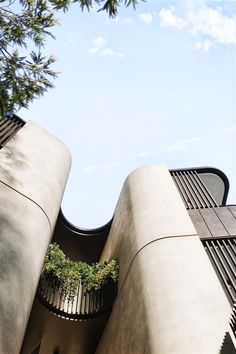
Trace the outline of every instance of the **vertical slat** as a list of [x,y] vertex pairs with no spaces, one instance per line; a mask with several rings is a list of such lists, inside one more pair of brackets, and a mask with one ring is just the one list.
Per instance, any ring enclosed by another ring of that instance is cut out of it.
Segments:
[[17,132],[18,130],[22,128],[25,123],[25,122],[15,115],[14,115],[11,117],[1,118],[0,121],[0,148],[6,144]]
[[209,202],[209,206],[214,207],[218,207],[218,205],[209,191],[199,176],[197,172],[198,171],[194,171],[194,173],[196,177],[196,181],[198,182],[199,186],[204,193],[204,194]]
[[236,243],[234,238],[220,238],[216,239],[201,240],[209,257],[220,279],[224,289],[232,305],[235,301],[236,297],[236,269],[235,265],[236,259],[236,249],[232,246]]
[[202,207],[201,203],[199,202],[199,198],[197,192],[196,194],[195,186],[193,185],[191,180],[186,172],[185,171],[181,174],[184,176],[185,181],[188,186],[190,192],[193,198],[195,205],[196,209],[198,209]]
[[196,193],[200,201],[201,205],[202,208],[206,208],[208,205],[205,200],[203,191],[202,191],[197,182],[196,179],[194,172],[195,171],[187,171],[187,173],[191,179],[193,184],[196,191]]
[[218,205],[209,191],[201,179],[196,170],[187,170],[185,171],[172,171],[171,174],[174,181],[186,206],[187,209],[194,209],[211,208],[218,207]]
[[179,177],[185,190],[186,191],[191,204],[191,208],[193,209],[197,209],[198,207],[195,201],[194,194],[191,188],[186,179],[186,178],[182,172],[179,172]]
[[172,173],[172,176],[174,181],[177,188],[180,192],[180,194],[185,204],[185,206],[188,210],[189,208],[189,206],[188,197],[183,188],[180,182],[177,174],[176,173]]
[[79,320],[86,320],[107,312],[113,303],[117,294],[117,283],[113,281],[108,280],[106,284],[99,289],[92,289],[88,291],[85,283],[81,282],[76,289],[75,294],[70,286],[65,290],[54,276],[47,276],[41,275],[37,293],[39,299],[50,311],[59,316],[66,319]]

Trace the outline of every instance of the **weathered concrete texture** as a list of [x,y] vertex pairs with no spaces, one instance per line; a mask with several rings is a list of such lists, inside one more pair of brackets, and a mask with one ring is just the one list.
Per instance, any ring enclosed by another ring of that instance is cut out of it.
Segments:
[[21,345],[38,282],[46,251],[50,241],[56,221],[70,166],[70,155],[62,143],[34,123],[29,122],[0,150],[0,218],[1,222],[0,237],[0,354],[14,354],[20,351]]
[[0,180],[15,189],[35,202],[45,211],[51,223],[55,223],[59,210],[71,163],[70,153],[64,144],[35,123],[30,121],[0,150],[0,162],[1,166],[0,173]]
[[120,261],[121,277],[118,297],[113,307],[112,313],[97,349],[97,354],[117,353],[138,354],[213,354],[219,351],[227,326],[230,310],[230,306],[228,302],[182,202],[167,169],[163,167],[151,166],[136,171],[128,177],[116,210],[113,224],[102,258],[118,257]]
[[0,330],[0,354],[13,354],[19,352],[27,323],[28,318],[38,281],[43,261],[51,235],[51,231],[49,223],[42,210],[37,206],[26,198],[0,183],[0,192],[1,196],[0,211],[0,219],[1,223],[0,234]]

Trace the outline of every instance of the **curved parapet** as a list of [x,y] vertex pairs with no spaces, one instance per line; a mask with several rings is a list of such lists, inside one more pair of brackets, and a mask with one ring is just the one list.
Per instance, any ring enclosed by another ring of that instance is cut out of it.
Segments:
[[27,122],[7,143],[0,151],[0,218],[1,222],[0,235],[1,246],[0,251],[0,280],[1,284],[0,291],[0,354],[18,353],[21,346],[31,307],[33,301],[45,255],[54,229],[69,171],[71,161],[69,152],[63,143],[33,122]]
[[101,254],[112,224],[112,220],[103,226],[98,228],[90,229],[82,229],[71,224],[66,218],[61,210],[60,211],[57,221],[53,238],[53,241],[58,243],[67,256],[74,260],[77,260],[87,262],[94,262],[99,260]]

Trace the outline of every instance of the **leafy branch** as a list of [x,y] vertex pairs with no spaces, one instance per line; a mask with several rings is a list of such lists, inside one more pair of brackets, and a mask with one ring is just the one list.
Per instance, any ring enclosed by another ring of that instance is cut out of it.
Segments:
[[[16,111],[22,107],[28,107],[29,103],[43,95],[46,91],[54,86],[50,80],[57,77],[57,73],[51,69],[51,65],[55,62],[54,56],[46,57],[41,54],[44,46],[48,37],[55,38],[51,30],[58,22],[56,18],[56,14],[57,10],[67,11],[72,4],[77,2],[83,11],[85,9],[90,10],[96,2],[100,7],[98,11],[106,11],[110,17],[116,17],[121,2],[126,6],[132,5],[135,7],[139,0],[18,0],[0,0],[0,115],[4,115]],[[18,53],[24,48],[27,54],[25,56]],[[34,48],[28,53],[27,49],[29,46]]]

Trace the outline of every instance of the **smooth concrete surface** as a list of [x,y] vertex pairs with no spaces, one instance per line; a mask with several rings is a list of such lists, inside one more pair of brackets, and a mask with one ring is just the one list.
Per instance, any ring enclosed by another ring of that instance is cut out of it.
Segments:
[[42,267],[46,252],[52,236],[70,167],[70,155],[63,143],[32,122],[28,122],[0,151],[0,217],[1,221],[0,236],[0,274],[1,278],[0,297],[0,354],[14,354],[19,353]]
[[230,306],[196,232],[166,167],[148,166],[135,171],[127,179],[117,206],[111,231],[101,257],[102,261],[117,256],[120,262],[120,271],[119,292],[113,308],[112,313],[96,351],[97,354],[117,354],[121,353],[134,354],[215,354],[219,352],[228,323],[230,312]]
[[108,318],[107,314],[100,316],[89,321],[76,321],[66,320],[55,315],[46,310],[38,301],[37,298],[35,299],[22,349],[21,354],[29,354],[40,342],[40,347],[39,354],[94,354],[99,340]]
[[39,205],[43,209],[50,221],[53,227],[56,221],[69,172],[71,163],[71,159],[69,151],[61,141],[33,122],[28,121],[0,151],[0,181],[15,189]]
[[114,257],[118,257],[120,264],[120,272],[119,287],[121,286],[131,264],[133,257],[147,244],[159,239],[171,236],[188,235],[195,235],[196,231],[187,212],[170,174],[168,170],[165,166],[160,166],[155,165],[142,167],[136,170],[129,175],[124,184],[115,212],[110,233],[101,256],[101,261],[108,260]]
[[208,260],[198,239],[194,236],[172,239],[164,239],[153,243],[144,248],[137,256],[134,261],[114,306],[112,313],[96,353],[101,354],[111,353],[116,354],[122,353],[133,354],[215,354],[219,352],[228,323],[230,307],[214,272],[210,269]]

